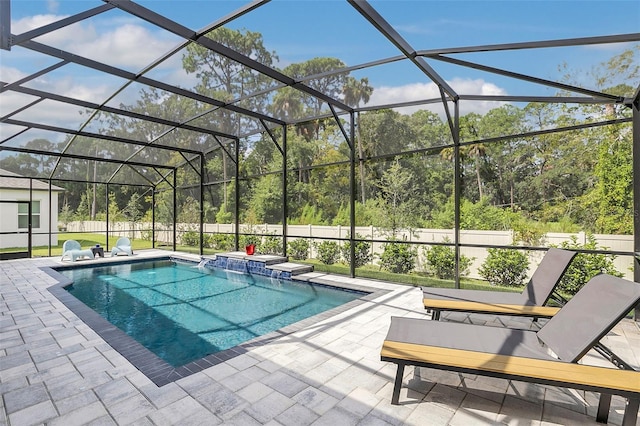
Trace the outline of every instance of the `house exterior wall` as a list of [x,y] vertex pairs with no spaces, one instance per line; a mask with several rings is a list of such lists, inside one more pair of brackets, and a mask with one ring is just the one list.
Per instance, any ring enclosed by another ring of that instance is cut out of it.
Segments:
[[[48,191],[33,189],[33,201],[40,201],[40,227],[33,227],[32,246],[47,246],[49,242],[50,223],[51,224],[53,233],[57,231],[58,214],[58,192],[53,192],[50,205],[49,195]],[[18,204],[0,203],[0,232],[5,233],[12,233],[0,235],[0,248],[23,247],[27,247],[28,243],[26,229],[18,229]],[[0,188],[0,200],[9,201],[29,201],[30,197],[30,193],[28,189],[18,189]],[[58,245],[58,237],[56,233],[51,236],[51,245]]]

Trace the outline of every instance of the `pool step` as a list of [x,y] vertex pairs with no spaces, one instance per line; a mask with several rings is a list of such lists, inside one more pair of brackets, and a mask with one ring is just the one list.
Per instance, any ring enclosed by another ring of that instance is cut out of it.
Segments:
[[219,253],[212,259],[209,258],[205,263],[221,269],[226,269],[271,277],[281,279],[289,279],[293,276],[306,273],[313,271],[313,266],[292,263],[288,262],[288,258],[283,256],[263,254],[252,255],[248,255],[244,252],[238,251],[233,252]]
[[224,257],[236,259],[240,259],[264,263],[266,265],[270,265],[280,263],[287,262],[287,258],[282,256],[274,255],[263,254],[249,255],[242,251],[236,251],[234,252],[220,253],[215,256],[218,257]]
[[313,266],[293,263],[291,262],[284,262],[267,266],[266,269],[285,272],[289,272],[293,276],[306,273],[313,271]]

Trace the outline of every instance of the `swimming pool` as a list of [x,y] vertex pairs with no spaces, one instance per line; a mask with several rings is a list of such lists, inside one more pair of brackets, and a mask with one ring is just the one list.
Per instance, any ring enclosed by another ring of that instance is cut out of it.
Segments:
[[366,293],[295,281],[282,281],[260,276],[210,268],[203,268],[191,263],[178,262],[171,260],[156,260],[142,262],[62,269],[58,271],[73,282],[64,289],[172,366],[177,367],[229,348],[362,297]]

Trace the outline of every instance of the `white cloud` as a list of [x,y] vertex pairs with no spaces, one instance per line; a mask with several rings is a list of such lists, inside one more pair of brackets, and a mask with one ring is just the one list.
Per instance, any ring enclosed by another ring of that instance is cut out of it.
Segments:
[[2,66],[0,63],[0,79],[2,82],[11,83],[16,81],[26,76],[26,74],[18,69],[12,67]]
[[125,67],[140,70],[154,61],[175,46],[177,38],[170,41],[160,33],[152,32],[148,29],[137,25],[127,24],[89,40],[74,40],[74,51],[79,54],[93,59],[108,62],[112,65]]
[[60,20],[66,17],[66,16],[51,14],[44,15],[36,15],[27,17],[17,20],[11,22],[12,33],[19,34],[41,27]]
[[[120,20],[113,22],[107,20],[95,21],[88,20],[65,27],[37,38],[36,41],[85,57],[137,72],[174,47],[179,38],[161,30],[153,31],[144,25],[134,24],[129,21],[125,23]],[[12,25],[13,32],[19,34],[57,21],[64,18],[64,16],[50,14],[48,15],[38,15],[17,20]],[[96,25],[111,29],[107,31],[97,31]]]
[[[405,102],[440,98],[439,89],[435,83],[414,83],[406,85],[392,87],[388,86],[375,87],[368,106],[391,104]],[[506,95],[507,91],[491,83],[487,82],[481,79],[468,79],[456,78],[447,82],[458,94],[473,95]],[[483,114],[492,109],[501,106],[504,102],[484,101],[460,101],[460,111],[462,115],[472,112]],[[444,113],[442,107],[440,103],[406,107],[395,109],[400,113],[409,115],[419,110],[429,110],[440,114]]]

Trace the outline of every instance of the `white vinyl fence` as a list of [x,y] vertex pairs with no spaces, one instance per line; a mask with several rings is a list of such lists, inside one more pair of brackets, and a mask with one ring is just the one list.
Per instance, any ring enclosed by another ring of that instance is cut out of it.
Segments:
[[[350,228],[346,226],[288,225],[288,241],[298,238],[311,238],[310,242],[320,243],[324,239],[348,238]],[[513,240],[513,231],[497,231],[463,230],[460,234],[460,242],[464,244],[493,245],[510,245]],[[598,247],[614,251],[633,252],[633,235],[616,235],[594,234]],[[413,234],[403,233],[408,241],[426,243],[433,242],[454,241],[454,230],[436,229],[416,229]],[[126,236],[132,238],[149,238],[151,223],[118,222],[110,225],[110,234]],[[477,272],[489,252],[484,248],[462,247],[460,253],[473,259],[469,276],[473,278],[481,278]],[[558,246],[564,241],[568,241],[575,235],[579,244],[587,243],[587,236],[584,232],[574,233],[548,233],[544,238],[544,246]],[[105,233],[106,223],[102,221],[85,221],[83,222],[70,222],[66,229],[71,232]],[[633,256],[617,256],[614,262],[616,269],[624,274],[625,278],[633,280]],[[356,227],[356,234],[364,240],[385,240],[384,236],[376,227]],[[234,233],[236,227],[232,224],[204,224],[204,233]],[[262,224],[252,226],[253,233],[282,235],[282,225]],[[172,240],[172,230],[164,231],[156,223],[156,241],[169,244]],[[529,253],[530,263],[530,272],[534,271],[543,256],[543,252],[536,251]],[[379,254],[383,252],[382,243],[372,243],[373,263],[377,263]],[[424,250],[429,245],[419,249],[417,269],[423,270],[426,268]],[[196,230],[199,228],[183,224],[177,224],[178,232],[190,229]],[[240,233],[251,233],[249,225],[240,225]],[[311,243],[311,258],[316,258],[316,251]]]

